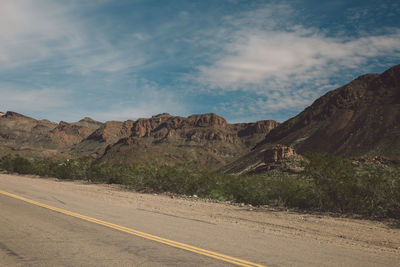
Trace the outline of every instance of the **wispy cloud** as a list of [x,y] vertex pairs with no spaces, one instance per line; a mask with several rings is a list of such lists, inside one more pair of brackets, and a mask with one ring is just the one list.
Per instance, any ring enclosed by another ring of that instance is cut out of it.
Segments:
[[369,7],[357,7],[349,8],[345,11],[346,15],[346,20],[354,25],[358,26],[360,23],[365,24],[372,24],[377,23],[376,18],[384,16],[387,17],[392,18],[399,15],[400,11],[400,4],[396,1],[382,1],[376,3],[377,7],[373,8]]
[[329,77],[334,72],[350,68],[356,68],[363,64],[367,63],[370,58],[382,56],[400,56],[400,30],[396,30],[394,33],[380,36],[368,36],[353,40],[347,40],[326,37],[299,27],[299,28],[291,32],[269,31],[260,31],[248,30],[246,35],[232,43],[227,45],[228,54],[217,60],[208,66],[200,66],[198,81],[213,88],[220,88],[228,90],[234,90],[240,88],[254,88],[250,85],[263,85],[267,83],[273,87],[281,89],[294,83],[304,83],[314,80]]
[[[93,72],[116,72],[125,70],[143,63],[144,57],[142,53],[135,53],[130,49],[120,49],[125,45],[124,40],[117,42],[111,40],[109,35],[88,24],[88,20],[76,15],[82,6],[88,9],[101,5],[104,1],[95,1],[92,5],[82,4],[79,0],[61,4],[61,2],[42,0],[34,1],[22,0],[20,1],[2,1],[0,11],[0,70],[7,70],[41,64],[55,64],[59,68],[64,68],[67,73],[87,74]],[[130,43],[131,47],[134,47],[134,43]]]
[[55,108],[61,108],[66,107],[70,104],[66,99],[69,93],[68,91],[60,89],[52,88],[46,88],[30,90],[16,88],[11,85],[4,84],[0,84],[1,90],[1,95],[2,103],[7,103],[0,108],[2,111],[6,111],[5,109],[12,111],[24,112],[29,113],[40,111],[44,111]]
[[166,112],[175,115],[188,115],[188,106],[175,92],[164,89],[160,89],[160,86],[155,83],[140,79],[140,90],[133,99],[122,100],[118,103],[111,104],[103,108],[102,110],[87,112],[93,118],[104,121],[109,120],[127,120],[129,119],[134,120],[140,118],[147,118],[157,114]]
[[2,69],[13,68],[18,67],[37,62],[44,59],[48,59],[56,53],[62,51],[69,51],[82,46],[83,42],[82,35],[74,21],[64,19],[64,10],[52,2],[35,1],[4,1],[1,3],[0,16],[0,52],[1,56],[0,61]]
[[296,22],[297,12],[287,4],[269,4],[261,8],[246,12],[235,18],[225,17],[224,31],[220,29],[215,37],[215,42],[219,42],[222,49],[212,55],[211,60],[206,64],[198,66],[197,71],[192,78],[203,87],[211,91],[227,92],[232,91],[250,92],[254,96],[237,102],[236,106],[232,103],[225,103],[220,105],[220,110],[229,113],[261,113],[265,114],[280,110],[297,110],[309,104],[328,89],[334,89],[332,79],[348,71],[353,71],[366,66],[370,61],[380,57],[388,57],[400,59],[400,29],[389,29],[386,33],[378,35],[363,35],[358,37],[346,36],[332,36],[322,29],[307,27]]

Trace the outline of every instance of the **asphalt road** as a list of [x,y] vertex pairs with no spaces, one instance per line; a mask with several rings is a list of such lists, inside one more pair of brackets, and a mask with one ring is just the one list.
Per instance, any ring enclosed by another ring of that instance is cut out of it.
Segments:
[[[87,216],[174,241],[266,266],[399,266],[400,254],[345,248],[335,244],[323,243],[317,241],[283,237],[269,233],[263,233],[249,229],[230,227],[199,220],[193,220],[183,217],[150,212],[131,205],[121,204],[111,198],[96,197],[82,193],[82,186],[75,191],[64,192],[61,184],[50,192],[46,186],[40,187],[40,179],[35,179],[35,187],[27,178],[0,175],[0,189],[10,193],[48,205]],[[8,196],[0,193],[0,266],[221,266],[233,264],[223,260],[213,258],[204,254],[186,250],[135,235],[110,227],[65,214]]]
[[202,266],[219,266],[225,263],[197,254],[188,252],[142,238],[133,236],[122,232],[45,209],[8,197],[0,195],[0,209],[2,214],[0,218],[0,234],[1,238],[0,245],[0,261],[9,265],[58,266],[62,265],[69,266],[189,266],[193,265]]

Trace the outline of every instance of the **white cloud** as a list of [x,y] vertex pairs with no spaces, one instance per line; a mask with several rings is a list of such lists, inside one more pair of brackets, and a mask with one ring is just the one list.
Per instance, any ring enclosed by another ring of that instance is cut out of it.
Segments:
[[42,0],[31,1],[27,0],[15,1],[5,1],[0,2],[0,70],[7,70],[41,64],[47,64],[52,61],[56,62],[57,67],[65,68],[67,72],[86,74],[93,72],[116,72],[140,65],[144,60],[144,55],[121,49],[118,45],[108,40],[106,34],[101,32],[98,28],[88,25],[88,21],[78,17],[75,13],[83,7],[90,8],[103,3],[104,1],[93,2],[93,6],[79,1],[65,2]]
[[81,46],[83,40],[76,24],[72,21],[65,21],[63,18],[63,12],[59,6],[55,5],[51,2],[35,1],[2,1],[0,11],[0,65],[2,69],[13,68],[28,64],[34,63],[50,57],[55,53],[61,51],[67,51]]
[[66,70],[69,73],[79,73],[83,75],[89,74],[93,72],[106,72],[111,73],[122,72],[134,67],[140,66],[144,62],[144,58],[142,56],[138,56],[135,58],[130,57],[132,56],[127,55],[126,51],[120,50],[113,48],[106,44],[104,44],[102,48],[94,49],[90,51],[82,50],[84,51],[76,51],[72,53],[68,59],[69,65]]
[[66,99],[68,95],[68,91],[60,89],[52,88],[47,88],[31,90],[22,90],[15,88],[9,85],[3,84],[0,85],[1,91],[0,97],[1,97],[2,106],[0,107],[1,111],[13,111],[26,113],[46,111],[50,109],[66,107],[70,104]]
[[211,87],[232,90],[240,88],[255,88],[250,85],[263,85],[268,84],[281,89],[286,86],[290,86],[293,82],[304,83],[317,79],[324,79],[340,69],[356,68],[365,63],[372,58],[382,56],[400,56],[400,30],[388,35],[376,36],[369,36],[352,40],[344,40],[337,38],[331,38],[317,34],[307,34],[301,29],[292,32],[270,31],[262,31],[246,30],[247,34],[227,45],[226,49],[229,53],[207,66],[199,66],[199,72],[198,81]]
[[391,29],[387,34],[375,35],[365,35],[357,38],[349,36],[331,37],[325,32],[315,28],[302,26],[294,22],[297,14],[290,6],[283,4],[270,4],[262,8],[247,12],[235,17],[225,17],[223,28],[215,31],[215,43],[219,42],[221,50],[213,54],[208,63],[198,66],[197,71],[192,79],[211,91],[240,91],[253,94],[253,98],[241,100],[236,108],[233,104],[227,103],[219,108],[227,113],[235,112],[239,115],[250,111],[256,114],[272,112],[279,110],[299,110],[309,104],[328,89],[334,89],[331,79],[348,71],[358,70],[367,66],[370,60],[375,60],[380,57],[390,57],[394,59],[400,59],[400,29]]
[[101,121],[116,120],[127,120],[129,119],[134,120],[140,118],[147,118],[157,114],[166,112],[172,115],[178,115],[188,114],[188,108],[186,104],[176,93],[162,89],[156,84],[145,80],[141,80],[141,90],[137,92],[137,94],[134,99],[128,99],[120,103],[108,106],[100,111],[89,112],[90,116]]

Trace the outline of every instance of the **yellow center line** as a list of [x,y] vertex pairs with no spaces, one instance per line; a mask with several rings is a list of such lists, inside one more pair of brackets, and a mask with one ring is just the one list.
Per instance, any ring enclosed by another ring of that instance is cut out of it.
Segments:
[[142,232],[137,230],[125,227],[83,215],[55,207],[29,199],[1,190],[0,189],[0,194],[13,198],[18,199],[31,204],[67,215],[100,225],[120,231],[125,232],[130,234],[174,247],[189,251],[206,256],[223,261],[235,264],[240,266],[253,267],[265,267],[264,265],[258,264],[237,258],[211,251],[200,248],[186,244],[167,239],[153,235]]

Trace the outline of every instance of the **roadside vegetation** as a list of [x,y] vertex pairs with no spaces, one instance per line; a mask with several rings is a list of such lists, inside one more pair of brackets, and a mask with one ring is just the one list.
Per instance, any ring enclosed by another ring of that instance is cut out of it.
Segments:
[[354,166],[347,160],[326,154],[309,154],[307,164],[303,173],[293,174],[277,171],[271,171],[264,174],[235,176],[211,171],[191,168],[184,164],[173,166],[164,165],[160,166],[153,166],[141,164],[121,165],[95,162],[88,158],[74,159],[64,161],[40,160],[32,160],[16,155],[8,155],[0,158],[0,169],[11,173],[30,174],[57,178],[61,179],[84,180],[96,183],[121,184],[138,191],[155,193],[168,192],[186,195],[196,195],[200,197],[256,205],[267,205],[316,211],[324,211],[337,212],[345,214],[358,214],[372,218],[382,218],[386,217],[400,219],[400,167],[376,166],[362,167]]

